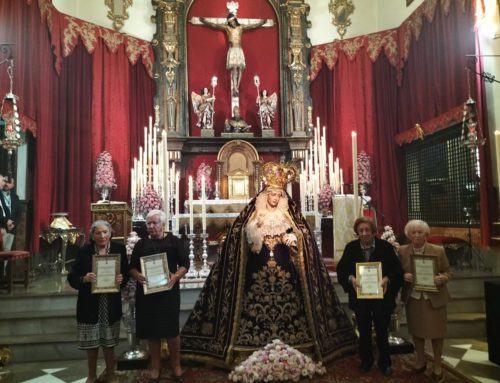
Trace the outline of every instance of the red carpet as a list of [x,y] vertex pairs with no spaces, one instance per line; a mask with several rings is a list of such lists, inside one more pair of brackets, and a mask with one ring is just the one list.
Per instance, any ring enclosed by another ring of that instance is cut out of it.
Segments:
[[[321,383],[339,383],[350,382],[373,383],[381,382],[400,383],[431,383],[430,372],[429,368],[425,374],[413,374],[410,367],[411,356],[407,355],[392,355],[394,374],[390,377],[384,377],[375,366],[368,374],[362,374],[358,372],[359,361],[357,356],[349,356],[331,363],[327,365],[327,372],[325,375],[311,379],[303,379],[299,381],[302,383],[310,382]],[[185,375],[186,383],[225,383],[230,382],[228,379],[228,371],[202,366],[184,364]],[[120,382],[147,382],[146,372],[118,372]],[[444,372],[444,379],[441,381],[446,383],[457,382],[473,382],[473,380],[467,378],[451,368],[446,366]],[[170,376],[169,369],[162,373],[160,383],[175,382]]]

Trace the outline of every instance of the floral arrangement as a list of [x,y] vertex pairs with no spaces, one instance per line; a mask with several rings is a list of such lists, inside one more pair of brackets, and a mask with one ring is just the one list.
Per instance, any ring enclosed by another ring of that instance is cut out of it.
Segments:
[[324,184],[321,188],[318,201],[318,205],[320,209],[325,210],[329,208],[332,202],[333,194],[333,188],[328,184]]
[[113,166],[111,154],[106,151],[102,151],[99,155],[96,161],[96,172],[94,186],[95,190],[100,191],[105,188],[110,189],[116,189],[117,186]]
[[243,362],[234,368],[229,375],[229,379],[234,382],[238,382],[249,383],[262,381],[266,382],[275,381],[298,381],[304,377],[312,378],[315,374],[322,375],[326,374],[326,369],[321,362],[316,363],[309,357],[290,346],[277,339],[275,339],[263,348],[253,353]]
[[359,184],[372,185],[372,175],[371,162],[370,158],[365,151],[361,151],[358,155],[357,161],[358,179]]
[[392,227],[387,225],[387,226],[384,227],[384,231],[381,236],[381,239],[385,240],[392,244],[392,245],[396,250],[398,249],[400,245],[397,240],[393,230]]
[[[136,285],[136,281],[132,278],[128,280],[128,281],[124,288],[122,289],[121,293],[122,303],[130,303],[131,301],[135,301]],[[129,264],[134,246],[141,239],[134,230],[129,235],[126,242],[126,251]]]
[[137,211],[143,213],[144,215],[148,214],[151,210],[156,209],[162,209],[162,201],[159,195],[153,188],[151,184],[148,184],[144,190],[143,193],[139,199],[137,205]]
[[202,177],[204,174],[205,178],[205,189],[207,200],[210,195],[212,191],[212,186],[211,175],[212,169],[209,165],[202,162],[198,168],[197,173],[196,181],[194,187],[196,192],[197,192],[201,200],[202,182]]

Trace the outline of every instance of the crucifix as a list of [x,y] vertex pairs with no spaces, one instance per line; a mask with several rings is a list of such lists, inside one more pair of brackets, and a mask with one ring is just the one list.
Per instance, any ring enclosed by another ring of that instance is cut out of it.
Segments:
[[241,44],[242,33],[246,30],[262,27],[272,27],[274,24],[272,19],[238,19],[236,14],[239,6],[237,2],[232,1],[227,3],[228,14],[226,18],[214,18],[192,17],[190,21],[193,25],[203,25],[226,32],[227,37],[229,44],[226,60],[226,68],[229,70],[231,78],[231,92],[232,100],[231,111],[235,106],[239,106],[239,89],[242,73],[246,65],[244,53]]

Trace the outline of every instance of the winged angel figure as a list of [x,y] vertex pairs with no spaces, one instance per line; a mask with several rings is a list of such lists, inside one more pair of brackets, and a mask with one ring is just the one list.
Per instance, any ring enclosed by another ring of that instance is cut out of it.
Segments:
[[191,92],[192,103],[194,111],[198,117],[198,121],[196,125],[202,129],[213,129],[214,105],[215,97],[211,95],[207,87],[202,88],[202,94],[200,95],[193,91]]
[[275,117],[275,113],[277,108],[277,94],[273,93],[272,95],[268,96],[267,90],[264,89],[258,97],[256,101],[258,109],[258,113],[260,117],[261,127],[263,129],[273,129],[272,125]]

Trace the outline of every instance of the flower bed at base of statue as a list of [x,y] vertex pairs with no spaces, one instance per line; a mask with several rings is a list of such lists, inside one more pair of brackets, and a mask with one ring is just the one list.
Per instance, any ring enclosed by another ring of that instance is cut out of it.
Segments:
[[316,363],[309,357],[299,351],[277,339],[275,339],[264,347],[253,353],[244,361],[233,369],[229,375],[229,379],[234,382],[250,383],[255,382],[290,381],[298,381],[302,378],[312,378],[315,374],[322,375],[326,374],[326,369],[321,362]]
[[144,190],[143,194],[141,196],[138,201],[136,209],[145,216],[153,209],[162,209],[162,201],[159,195],[153,188],[149,183]]
[[400,245],[397,240],[392,228],[392,227],[387,225],[387,226],[384,227],[384,231],[381,236],[381,239],[388,241],[393,247],[397,249]]

